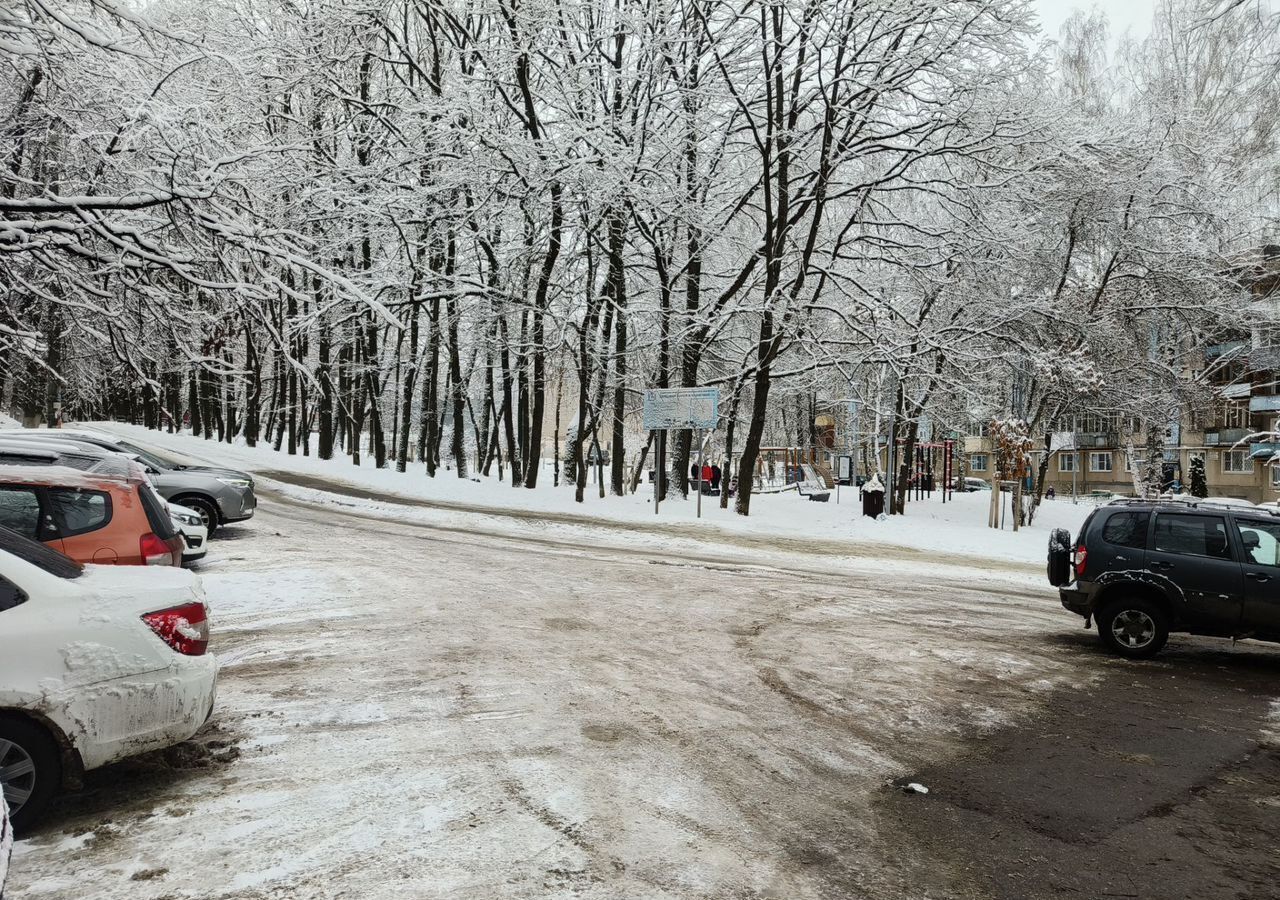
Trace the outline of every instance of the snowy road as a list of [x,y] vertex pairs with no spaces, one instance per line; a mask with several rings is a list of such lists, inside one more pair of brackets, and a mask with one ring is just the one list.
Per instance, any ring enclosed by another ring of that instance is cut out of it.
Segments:
[[524,538],[391,521],[267,496],[253,524],[225,529],[204,567],[222,670],[216,723],[194,748],[97,773],[84,793],[62,802],[40,834],[18,847],[10,888],[17,897],[776,897],[912,896],[913,870],[876,826],[871,799],[891,777],[937,757],[970,732],[1009,720],[1053,687],[1082,679],[1079,651],[1045,639],[1071,626],[1047,591],[983,590],[979,569],[967,581],[938,580],[918,564],[833,576],[810,558],[752,556],[756,564],[685,562],[660,549],[626,551],[537,540],[536,524]]

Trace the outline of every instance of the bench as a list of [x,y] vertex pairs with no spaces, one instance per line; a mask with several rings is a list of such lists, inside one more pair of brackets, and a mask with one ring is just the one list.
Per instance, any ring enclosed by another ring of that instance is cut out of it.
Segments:
[[796,489],[799,495],[806,497],[810,502],[828,502],[830,497],[831,491],[823,485],[816,484],[812,482],[805,481],[801,482],[796,482]]

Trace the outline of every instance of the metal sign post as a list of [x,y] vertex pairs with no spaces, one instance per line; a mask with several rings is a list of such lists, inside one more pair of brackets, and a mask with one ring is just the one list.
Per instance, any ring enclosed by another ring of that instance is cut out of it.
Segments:
[[[665,431],[672,429],[696,429],[698,433],[698,466],[695,480],[698,494],[697,505],[697,514],[700,519],[702,488],[702,470],[705,453],[702,434],[704,429],[713,429],[717,426],[720,391],[714,387],[697,388],[660,388],[648,389],[644,392],[643,409],[643,425],[646,430],[659,432],[658,439],[661,450],[665,450]],[[660,484],[655,484],[655,515],[659,509]],[[661,476],[662,460],[657,475]]]
[[698,465],[696,485],[697,493],[697,510],[696,517],[700,519],[701,513],[702,481],[702,477],[704,458],[704,448],[701,428],[697,431],[698,441]]
[[664,479],[665,455],[665,431],[659,431],[657,437],[657,443],[655,457],[654,489],[655,516],[659,511],[659,505]]

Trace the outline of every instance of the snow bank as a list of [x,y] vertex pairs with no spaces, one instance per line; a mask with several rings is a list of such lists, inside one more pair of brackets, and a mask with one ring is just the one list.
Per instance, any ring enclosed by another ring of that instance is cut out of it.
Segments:
[[576,519],[633,525],[683,525],[696,529],[697,540],[713,541],[743,534],[776,538],[781,542],[821,541],[847,544],[850,552],[870,553],[876,545],[890,545],[934,552],[948,557],[977,557],[1031,565],[1044,563],[1050,531],[1061,527],[1075,533],[1093,505],[1062,498],[1045,501],[1034,525],[1017,532],[987,528],[990,493],[955,494],[947,504],[936,491],[932,499],[908,502],[907,515],[878,521],[861,516],[857,489],[841,488],[825,503],[811,502],[793,492],[753,495],[750,518],[719,508],[719,497],[702,497],[702,521],[696,520],[696,498],[666,500],[654,514],[652,485],[642,484],[634,496],[598,498],[598,486],[589,483],[586,503],[575,503],[573,486],[553,486],[550,463],[541,473],[538,489],[528,490],[479,475],[459,480],[452,471],[441,470],[435,479],[427,478],[418,464],[405,473],[375,468],[367,459],[357,468],[345,457],[329,460],[289,455],[264,446],[252,448],[200,439],[187,434],[174,435],[118,423],[92,423],[92,427],[183,456],[192,463],[210,463],[240,468],[263,478],[278,473],[330,480],[344,487],[482,513],[541,512]]

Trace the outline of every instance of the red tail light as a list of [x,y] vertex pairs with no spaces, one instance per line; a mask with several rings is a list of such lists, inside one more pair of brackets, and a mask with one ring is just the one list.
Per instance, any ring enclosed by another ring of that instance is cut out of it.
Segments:
[[150,628],[176,652],[191,656],[200,656],[206,652],[209,638],[209,632],[206,608],[202,603],[195,602],[145,614],[141,617]]
[[168,566],[174,564],[173,550],[168,543],[153,533],[145,533],[140,539],[140,554],[145,565],[163,565]]
[[1085,572],[1087,555],[1087,549],[1082,543],[1075,549],[1073,563],[1076,577],[1079,578],[1083,576]]

